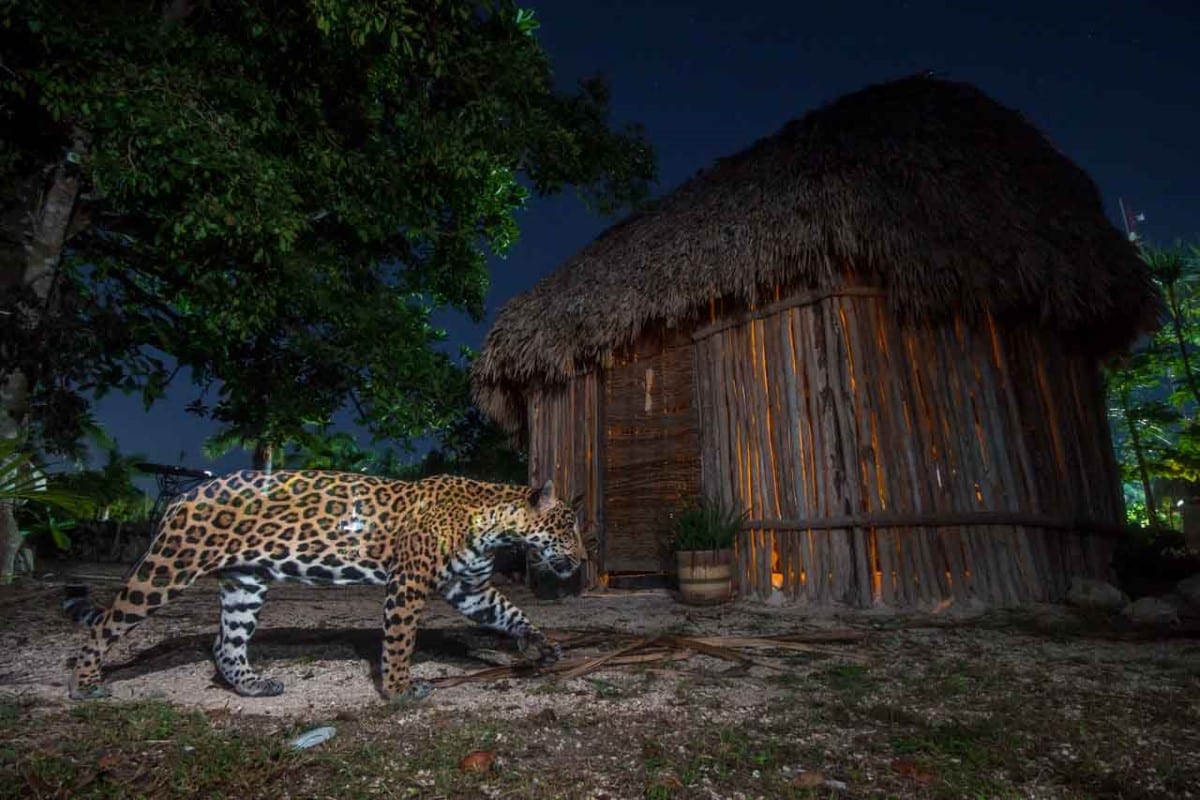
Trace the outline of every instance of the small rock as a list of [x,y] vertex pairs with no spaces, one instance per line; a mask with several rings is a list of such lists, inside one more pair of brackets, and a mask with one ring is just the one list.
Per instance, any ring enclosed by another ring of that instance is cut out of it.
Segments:
[[1200,572],[1193,575],[1178,582],[1175,588],[1176,592],[1188,603],[1192,605],[1200,605]]
[[985,615],[993,610],[992,606],[977,597],[970,596],[956,599],[946,605],[942,605],[940,609],[936,606],[930,610],[936,613],[943,613],[947,618],[968,619]]
[[1122,613],[1134,623],[1149,625],[1162,625],[1179,624],[1178,606],[1166,597],[1143,597],[1126,607]]
[[811,770],[802,772],[793,779],[793,785],[802,788],[810,788],[817,787],[823,784],[826,780],[824,774],[818,770]]
[[772,607],[781,607],[787,604],[787,598],[783,593],[777,590],[773,590],[771,594],[764,601],[765,605]]
[[1113,611],[1118,611],[1126,607],[1129,602],[1128,596],[1107,582],[1078,577],[1074,577],[1071,581],[1067,595],[1067,602],[1072,605],[1084,608]]
[[557,722],[558,716],[554,709],[548,707],[538,712],[530,717],[531,721],[539,723],[543,723],[547,724]]

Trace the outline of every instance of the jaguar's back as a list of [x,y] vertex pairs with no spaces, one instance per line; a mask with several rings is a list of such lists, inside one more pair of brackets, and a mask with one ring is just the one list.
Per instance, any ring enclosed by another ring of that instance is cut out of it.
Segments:
[[424,493],[419,482],[404,482],[346,472],[284,471],[267,472],[241,471],[203,482],[175,500],[166,511],[155,541],[161,546],[150,551],[141,571],[160,568],[165,558],[172,569],[209,571],[235,567],[258,567],[272,577],[336,583],[385,582],[387,564],[393,556],[398,536],[412,525],[418,497]]

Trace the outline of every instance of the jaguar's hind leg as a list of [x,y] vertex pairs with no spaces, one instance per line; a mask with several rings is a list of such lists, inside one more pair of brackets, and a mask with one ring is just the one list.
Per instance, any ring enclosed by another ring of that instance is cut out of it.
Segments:
[[138,565],[125,582],[108,608],[95,607],[87,598],[86,588],[69,594],[63,604],[64,610],[78,623],[88,628],[90,637],[75,659],[69,681],[69,693],[73,700],[107,696],[108,692],[102,685],[101,665],[104,656],[112,644],[176,596],[202,573],[200,569],[187,569],[163,559],[152,551]]
[[285,688],[281,681],[259,676],[251,669],[248,659],[248,643],[257,626],[258,615],[264,601],[268,586],[263,578],[251,572],[226,569],[220,576],[220,595],[221,613],[220,628],[213,649],[215,663],[224,680],[239,694],[246,696],[272,696],[281,694]]

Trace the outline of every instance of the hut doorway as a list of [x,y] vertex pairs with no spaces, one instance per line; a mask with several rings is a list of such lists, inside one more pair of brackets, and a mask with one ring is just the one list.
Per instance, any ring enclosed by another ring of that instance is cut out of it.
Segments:
[[672,512],[699,495],[700,485],[699,434],[693,395],[694,349],[690,338],[675,331],[657,331],[616,353],[604,380],[606,434],[604,453],[604,513],[603,570],[607,573],[668,571],[670,562],[666,530]]

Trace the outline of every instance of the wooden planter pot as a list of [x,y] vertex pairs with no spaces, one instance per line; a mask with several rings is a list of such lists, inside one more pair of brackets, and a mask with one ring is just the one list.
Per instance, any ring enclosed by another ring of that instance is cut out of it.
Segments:
[[719,550],[687,551],[677,551],[676,556],[680,596],[682,602],[697,605],[717,604],[731,600],[732,594],[733,548]]

